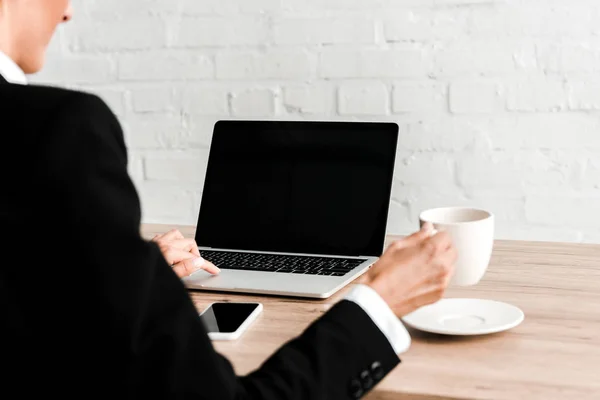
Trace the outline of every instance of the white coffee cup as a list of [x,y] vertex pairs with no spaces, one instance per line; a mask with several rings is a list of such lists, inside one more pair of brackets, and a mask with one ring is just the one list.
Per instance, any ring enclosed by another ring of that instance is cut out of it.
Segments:
[[420,226],[427,222],[431,223],[437,231],[444,231],[449,234],[458,253],[458,258],[455,264],[455,271],[449,285],[466,286],[475,285],[482,279],[488,267],[492,253],[494,241],[494,215],[488,211],[472,208],[460,207],[433,208],[422,212],[419,217]]

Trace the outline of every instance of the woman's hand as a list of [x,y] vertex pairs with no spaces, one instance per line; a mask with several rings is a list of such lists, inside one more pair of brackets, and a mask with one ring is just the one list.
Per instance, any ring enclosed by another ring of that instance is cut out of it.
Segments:
[[378,261],[366,274],[366,283],[379,293],[395,313],[400,318],[425,305],[434,303],[441,299],[454,272],[454,264],[457,258],[457,252],[448,234],[444,232],[435,233],[431,224],[426,223],[421,230],[408,237],[391,244]]
[[188,276],[202,269],[214,275],[219,273],[220,269],[210,262],[201,257],[198,247],[194,239],[186,239],[181,232],[175,228],[166,233],[157,235],[151,241],[157,243],[163,255],[167,262],[173,269],[180,278]]

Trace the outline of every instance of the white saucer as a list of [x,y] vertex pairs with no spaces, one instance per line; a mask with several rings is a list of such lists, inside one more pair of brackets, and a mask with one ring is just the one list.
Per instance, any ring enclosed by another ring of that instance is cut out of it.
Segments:
[[447,298],[430,305],[423,307],[412,313],[402,318],[403,322],[409,326],[426,332],[449,335],[480,335],[501,332],[517,326],[524,320],[524,314],[522,310],[510,304],[491,300],[460,298]]

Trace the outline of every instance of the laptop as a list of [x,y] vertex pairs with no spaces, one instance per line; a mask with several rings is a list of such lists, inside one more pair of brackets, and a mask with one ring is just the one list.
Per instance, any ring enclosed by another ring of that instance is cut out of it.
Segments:
[[213,277],[202,270],[183,279],[184,284],[191,289],[315,298],[328,298],[369,269],[383,252],[386,232],[398,138],[398,125],[390,122],[254,121],[226,120],[215,123],[210,149],[195,238],[203,257],[221,268],[221,273]]

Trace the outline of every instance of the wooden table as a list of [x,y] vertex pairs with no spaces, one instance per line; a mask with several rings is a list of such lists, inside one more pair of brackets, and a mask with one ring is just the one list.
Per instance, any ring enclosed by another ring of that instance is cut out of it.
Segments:
[[[413,341],[411,348],[402,357],[403,362],[374,389],[367,399],[419,399],[517,399],[532,400],[567,399],[571,400],[600,399],[600,245],[593,245],[508,241],[497,241],[488,271],[481,283],[472,288],[449,288],[446,297],[475,297],[509,302],[521,308],[525,314],[525,322],[510,331],[486,336],[462,338],[432,335],[410,330]],[[216,349],[231,360],[238,374],[245,374],[255,369],[279,347],[298,334],[342,297],[349,287],[326,300],[313,300],[260,296],[246,296],[212,292],[190,291],[191,296],[198,309],[202,310],[212,301],[261,301],[264,305],[264,312],[240,340],[231,343],[214,342]],[[142,232],[147,238],[177,226],[187,237],[193,237],[194,227],[183,226],[143,225]]]

